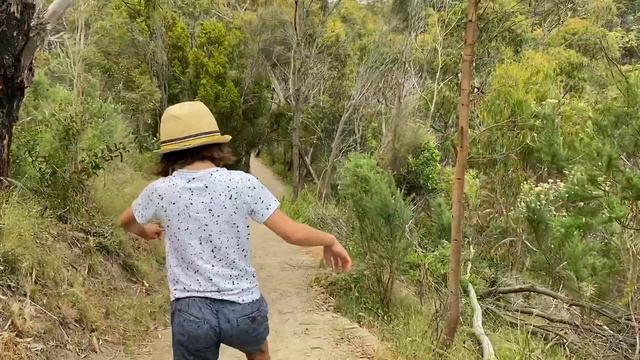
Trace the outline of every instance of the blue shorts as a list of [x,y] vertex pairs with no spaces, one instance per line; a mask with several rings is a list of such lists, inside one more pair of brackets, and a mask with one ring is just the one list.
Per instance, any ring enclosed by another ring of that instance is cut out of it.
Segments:
[[220,344],[224,344],[246,353],[259,353],[269,334],[268,315],[268,305],[263,297],[253,302],[244,304],[208,298],[192,297],[175,299],[171,304],[172,343],[174,360],[218,360]]

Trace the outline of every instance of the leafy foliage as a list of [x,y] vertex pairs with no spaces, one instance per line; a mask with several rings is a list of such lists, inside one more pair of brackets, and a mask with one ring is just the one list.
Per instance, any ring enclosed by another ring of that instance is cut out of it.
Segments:
[[416,154],[412,154],[408,156],[406,167],[402,174],[402,185],[411,193],[421,193],[429,195],[439,192],[443,185],[443,175],[441,167],[441,163],[440,154],[436,147],[435,143],[426,139],[417,150]]
[[[89,92],[80,102],[71,91],[62,86],[53,84],[43,75],[39,75],[35,80],[23,111],[24,120],[18,126],[13,155],[16,163],[14,170],[15,176],[31,190],[48,201],[48,207],[64,219],[80,214],[85,205],[84,200],[87,181],[101,171],[109,161],[123,158],[126,147],[132,143],[132,139],[118,106],[107,100],[102,100]],[[40,94],[47,94],[46,98]]]
[[340,179],[340,193],[352,210],[357,223],[358,245],[368,268],[373,271],[377,294],[383,307],[388,309],[391,303],[392,292],[401,266],[410,252],[411,246],[411,235],[412,209],[406,201],[390,176],[382,171],[371,158],[359,155],[353,155],[343,167]]
[[[292,178],[291,128],[297,105],[302,107],[300,137],[305,188],[297,201],[286,199],[282,208],[298,218],[339,234],[360,264],[355,274],[328,279],[325,284],[343,313],[381,329],[397,351],[408,358],[430,358],[438,331],[416,320],[429,317],[436,324],[441,313],[440,290],[445,281],[451,224],[449,187],[455,157],[460,37],[465,21],[465,1],[373,1],[303,2],[303,28],[294,28],[294,4],[281,1],[224,2],[205,0],[187,2],[151,1],[103,2],[90,0],[69,13],[65,32],[51,40],[38,59],[36,75],[16,127],[12,158],[15,193],[0,202],[0,272],[4,278],[55,297],[56,315],[89,327],[107,322],[92,306],[108,306],[94,298],[103,295],[84,285],[93,275],[69,273],[66,264],[77,260],[66,241],[68,233],[114,217],[149,179],[143,174],[157,158],[136,153],[155,149],[161,94],[166,89],[169,104],[199,98],[213,110],[223,131],[230,134],[245,171],[252,151],[258,150],[278,173]],[[538,1],[498,0],[481,3],[472,103],[470,168],[465,183],[465,265],[471,270],[468,278],[478,289],[503,283],[538,282],[597,303],[638,311],[638,230],[640,226],[640,79],[638,51],[640,20],[637,0],[560,0]],[[118,270],[133,278],[160,281],[161,252],[154,248],[148,257],[127,238],[104,230],[107,234],[93,234],[81,247],[90,269],[98,269],[114,258]],[[501,354],[509,358],[561,358],[564,350],[546,344],[524,329],[510,329],[499,319],[489,319],[487,327]],[[145,312],[144,301],[158,309],[157,299],[146,298],[141,302],[120,300],[111,310],[121,315]],[[320,203],[315,182],[329,172],[328,195]],[[156,55],[167,55],[166,85],[157,75]],[[47,286],[28,282],[34,271],[41,284],[59,284],[64,294],[51,295]],[[37,275],[48,267],[61,268],[67,279]],[[0,313],[15,314],[16,323],[27,324],[20,311],[4,307]],[[121,278],[94,270],[101,284]],[[51,246],[63,261],[40,254]],[[58,229],[62,234],[42,234],[48,228]]]

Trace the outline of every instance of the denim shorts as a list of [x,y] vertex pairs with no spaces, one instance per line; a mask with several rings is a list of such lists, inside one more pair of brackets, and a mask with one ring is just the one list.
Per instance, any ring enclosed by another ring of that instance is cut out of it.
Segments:
[[171,304],[172,343],[174,360],[218,360],[220,344],[224,344],[245,353],[258,353],[266,340],[269,333],[268,316],[268,305],[263,297],[253,302],[244,304],[208,298],[193,297],[175,299]]

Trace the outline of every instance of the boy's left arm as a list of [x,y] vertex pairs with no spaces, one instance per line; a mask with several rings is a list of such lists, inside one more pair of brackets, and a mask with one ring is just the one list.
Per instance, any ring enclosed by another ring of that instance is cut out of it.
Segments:
[[163,232],[162,227],[155,223],[151,223],[144,225],[138,223],[134,215],[133,211],[131,207],[128,207],[122,214],[119,219],[119,223],[126,231],[134,234],[146,240],[154,240],[160,238]]

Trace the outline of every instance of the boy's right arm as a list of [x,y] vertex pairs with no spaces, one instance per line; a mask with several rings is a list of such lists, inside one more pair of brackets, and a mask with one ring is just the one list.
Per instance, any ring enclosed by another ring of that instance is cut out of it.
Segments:
[[122,213],[119,219],[119,224],[128,232],[136,235],[147,240],[154,240],[159,238],[162,236],[163,228],[156,224],[151,223],[144,225],[138,223],[134,215],[133,211],[131,207],[129,207]]
[[323,246],[325,260],[334,270],[343,271],[351,271],[352,262],[346,250],[334,236],[304,224],[295,221],[288,217],[285,213],[280,210],[276,210],[264,223],[264,225],[287,242],[294,245],[307,247],[318,246]]

